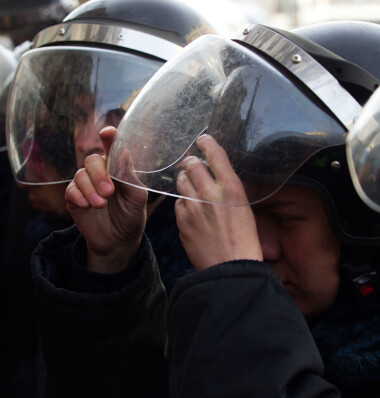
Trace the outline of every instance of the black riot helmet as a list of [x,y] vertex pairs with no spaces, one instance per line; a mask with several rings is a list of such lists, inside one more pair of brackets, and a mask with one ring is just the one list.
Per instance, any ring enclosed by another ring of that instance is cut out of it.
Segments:
[[[350,158],[347,153],[345,144],[333,148],[327,149],[315,155],[296,173],[294,179],[300,178],[301,183],[308,184],[319,192],[333,228],[342,241],[349,245],[360,246],[378,246],[380,242],[380,215],[363,203],[351,179],[349,166]],[[295,29],[292,33],[318,44],[342,58],[335,61],[326,55],[314,54],[314,57],[336,77],[340,83],[361,105],[365,105],[380,84],[380,59],[377,48],[380,38],[380,26],[374,23],[357,21],[327,22]],[[357,116],[352,125],[348,126],[350,131],[355,125]]]
[[[83,167],[85,157],[92,153],[102,153],[103,149],[98,133],[105,126],[117,126],[127,110],[144,85],[165,62],[180,52],[187,43],[206,33],[217,33],[204,17],[191,8],[175,0],[90,0],[78,7],[59,24],[46,28],[35,36],[32,49],[22,56],[10,91],[7,112],[7,139],[8,153],[16,179],[20,182],[28,184],[44,184],[70,181],[79,167]],[[65,157],[75,152],[74,161]],[[58,166],[64,164],[65,168]]]
[[45,28],[59,22],[80,3],[76,0],[35,0],[31,1],[25,0],[0,0],[0,33],[8,35],[12,38],[14,46],[28,40],[32,40],[36,33]]
[[201,14],[181,1],[171,0],[114,0],[110,1],[98,0],[92,0],[85,3],[66,17],[64,21],[66,24],[75,23],[83,23],[113,25],[133,29],[177,44],[183,47],[198,37],[208,33],[216,33],[216,29],[213,27],[212,23]]
[[[128,175],[122,163],[123,149],[128,148],[138,176],[147,189],[180,197],[176,189],[176,176],[181,169],[180,162],[186,155],[197,154],[195,139],[204,132],[213,135],[226,151],[237,174],[246,186],[248,203],[218,203],[224,205],[244,205],[258,203],[275,193],[285,184],[299,184],[313,188],[319,193],[334,231],[343,243],[355,246],[378,246],[380,242],[380,217],[360,200],[352,184],[348,169],[345,148],[347,134],[366,101],[380,84],[380,58],[376,56],[380,39],[380,26],[360,22],[346,25],[351,37],[359,36],[357,44],[370,59],[371,68],[349,56],[349,51],[338,54],[332,51],[326,43],[321,44],[308,38],[302,29],[292,32],[283,31],[260,25],[251,25],[242,30],[232,42],[209,34],[192,43],[175,59],[168,62],[147,85],[120,124],[118,134],[111,150],[108,165],[111,176],[127,183],[124,176]],[[345,23],[330,23],[330,40],[335,43],[334,28],[341,29]],[[340,48],[351,47],[353,40],[342,40]],[[319,30],[318,24],[305,29],[306,33]],[[367,41],[363,32],[373,38]],[[354,55],[356,48],[350,48]]]

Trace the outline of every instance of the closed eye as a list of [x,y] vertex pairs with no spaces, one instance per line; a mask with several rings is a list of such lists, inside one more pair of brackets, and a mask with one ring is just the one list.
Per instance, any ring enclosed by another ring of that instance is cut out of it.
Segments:
[[300,219],[294,216],[290,216],[284,215],[274,214],[273,217],[275,222],[280,226],[284,228],[291,228],[297,220],[299,220]]

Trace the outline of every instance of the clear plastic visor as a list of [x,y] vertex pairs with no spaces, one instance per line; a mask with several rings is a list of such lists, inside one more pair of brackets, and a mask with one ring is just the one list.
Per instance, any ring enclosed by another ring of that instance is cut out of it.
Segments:
[[6,151],[5,132],[5,120],[6,102],[4,99],[7,94],[8,88],[8,82],[11,77],[17,66],[17,58],[14,52],[6,48],[0,43],[0,152]]
[[354,124],[348,135],[346,148],[349,168],[353,182],[358,194],[365,203],[375,211],[380,212],[380,88],[378,88],[366,104]]
[[20,61],[9,95],[7,111],[7,144],[9,157],[15,177],[20,183],[35,184],[46,184],[70,181],[78,168],[83,167],[86,156],[93,153],[103,153],[103,147],[98,133],[105,126],[117,126],[134,99],[148,80],[161,66],[164,62],[128,53],[94,48],[60,46],[32,50],[24,54]]
[[[110,176],[122,182],[134,185],[129,179],[130,162],[125,162],[127,149],[138,178],[146,189],[159,193],[181,197],[176,190],[176,178],[181,169],[181,161],[188,156],[194,155],[203,158],[194,141],[203,133],[213,136],[226,152],[235,171],[245,185],[249,203],[222,203],[230,205],[238,205],[258,202],[276,192],[307,159],[322,148],[345,143],[345,129],[310,97],[300,90],[301,85],[259,55],[234,42],[213,35],[205,35],[187,46],[182,53],[165,64],[147,84],[122,120],[115,140],[111,149],[108,165]],[[198,200],[196,196],[186,198]]]

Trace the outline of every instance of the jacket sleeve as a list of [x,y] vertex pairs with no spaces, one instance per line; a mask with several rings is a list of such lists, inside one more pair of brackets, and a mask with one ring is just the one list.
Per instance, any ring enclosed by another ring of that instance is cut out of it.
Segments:
[[303,316],[283,287],[280,279],[265,263],[252,261],[238,261],[230,263],[224,263],[187,276],[178,281],[170,298],[168,312],[168,352],[170,375],[169,385],[171,396],[178,398],[195,397],[241,398],[246,397],[272,398],[277,397],[295,398],[340,397],[340,392],[323,378],[323,363]]
[[32,257],[32,270],[37,296],[43,353],[50,380],[58,397],[124,397],[129,396],[152,397],[160,390],[164,379],[164,350],[166,338],[165,313],[166,307],[166,294],[160,279],[155,259],[148,240],[144,238],[135,262],[125,271],[115,274],[108,275],[89,272],[84,268],[86,250],[84,241],[74,226],[67,230],[56,232],[41,242]]

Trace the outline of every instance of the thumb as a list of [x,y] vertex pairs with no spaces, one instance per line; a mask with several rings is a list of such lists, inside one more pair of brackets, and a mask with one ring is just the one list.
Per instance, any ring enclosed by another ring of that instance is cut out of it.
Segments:
[[106,159],[107,159],[109,154],[112,143],[117,131],[115,127],[111,126],[109,126],[102,129],[99,134],[104,148],[105,154]]

